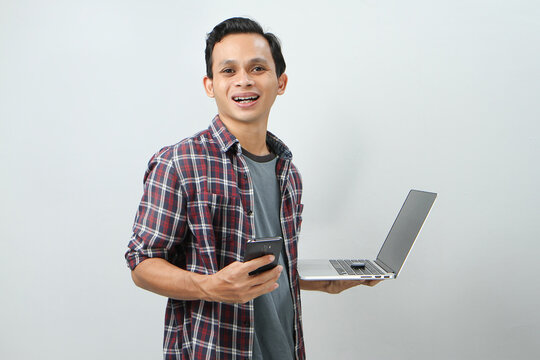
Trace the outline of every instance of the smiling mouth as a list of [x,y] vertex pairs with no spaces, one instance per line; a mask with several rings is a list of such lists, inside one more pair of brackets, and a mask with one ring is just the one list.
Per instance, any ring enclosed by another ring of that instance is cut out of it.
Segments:
[[258,96],[250,96],[248,97],[233,97],[233,100],[238,103],[245,104],[250,103],[255,101],[260,97]]

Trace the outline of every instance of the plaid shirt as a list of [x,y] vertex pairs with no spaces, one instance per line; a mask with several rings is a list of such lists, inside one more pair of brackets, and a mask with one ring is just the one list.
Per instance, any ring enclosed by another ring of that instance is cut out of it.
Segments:
[[[247,241],[254,237],[254,193],[247,165],[239,142],[226,128],[217,115],[209,128],[175,145],[163,148],[151,158],[144,179],[144,193],[138,209],[126,258],[131,270],[146,258],[161,257],[183,269],[201,274],[213,274],[234,261],[243,261]],[[164,359],[251,359],[254,336],[254,310],[253,301],[243,304],[232,304],[204,301],[189,301],[169,299],[165,315]],[[297,270],[297,245],[303,207],[301,203],[302,187],[300,175],[291,161],[292,154],[278,138],[268,132],[267,143],[278,156],[276,171],[282,195],[282,201],[280,218],[286,249],[294,308],[295,351],[297,359],[305,359],[301,319],[300,292]]]

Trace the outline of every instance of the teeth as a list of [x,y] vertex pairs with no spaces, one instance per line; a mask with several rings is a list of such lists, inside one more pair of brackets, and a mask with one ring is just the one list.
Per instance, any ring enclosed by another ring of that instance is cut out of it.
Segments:
[[250,97],[234,97],[233,100],[239,102],[245,103],[246,102],[254,101],[258,99],[258,96],[252,96]]

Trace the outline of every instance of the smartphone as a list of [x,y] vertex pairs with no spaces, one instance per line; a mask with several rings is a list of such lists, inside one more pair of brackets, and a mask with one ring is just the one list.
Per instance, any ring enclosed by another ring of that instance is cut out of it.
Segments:
[[266,255],[273,254],[275,258],[273,262],[269,264],[263,266],[249,273],[249,275],[255,275],[260,273],[271,269],[277,266],[281,252],[283,241],[282,237],[274,237],[272,238],[262,238],[256,239],[252,241],[247,242],[247,247],[244,258],[244,262]]

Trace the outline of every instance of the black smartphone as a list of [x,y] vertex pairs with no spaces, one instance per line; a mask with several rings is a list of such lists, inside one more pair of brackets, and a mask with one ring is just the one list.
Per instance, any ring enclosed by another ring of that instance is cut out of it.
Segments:
[[281,252],[282,245],[283,241],[281,237],[275,237],[271,238],[262,238],[256,239],[252,241],[247,242],[247,247],[244,258],[244,262],[266,255],[273,254],[275,258],[273,262],[269,264],[263,266],[249,273],[249,275],[255,275],[260,273],[271,269],[277,266]]

